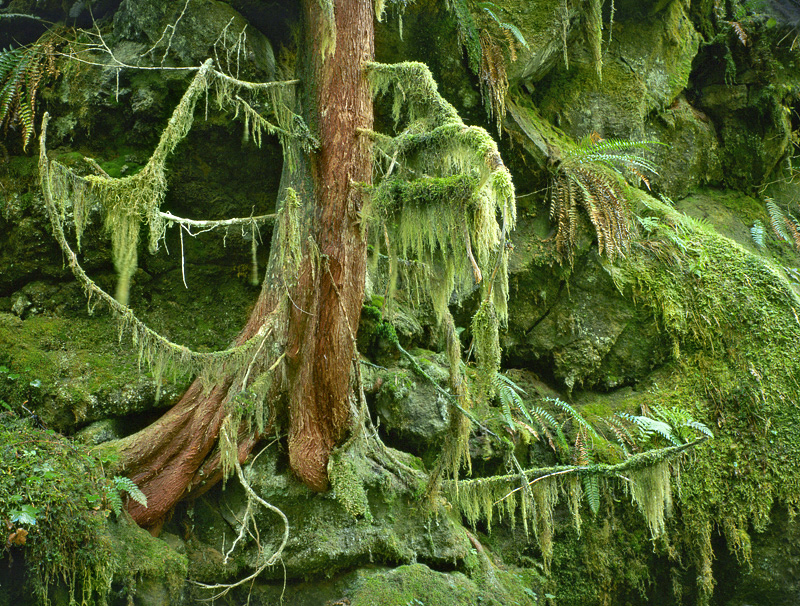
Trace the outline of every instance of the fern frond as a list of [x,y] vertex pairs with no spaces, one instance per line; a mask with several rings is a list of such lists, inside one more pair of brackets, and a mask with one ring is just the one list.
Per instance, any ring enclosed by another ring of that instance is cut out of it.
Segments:
[[765,201],[770,218],[770,223],[774,233],[781,239],[790,243],[792,240],[786,231],[786,217],[780,208],[772,198],[766,198]]
[[693,429],[704,435],[709,437],[713,437],[713,432],[704,424],[700,422],[694,420],[690,420],[685,422],[685,426]]
[[764,238],[764,225],[760,220],[756,220],[751,228],[751,236],[756,245],[761,249],[763,249],[765,245]]
[[581,427],[593,437],[597,438],[601,437],[599,435],[592,425],[573,407],[559,398],[550,398],[548,397],[543,400],[550,402],[560,409],[565,412]]
[[114,487],[110,487],[106,492],[106,501],[110,509],[118,516],[122,512],[123,503],[119,491]]
[[731,24],[733,29],[740,41],[744,46],[748,46],[748,37],[741,24],[737,21],[733,21]]
[[[564,451],[570,450],[560,425],[550,413],[538,406],[533,406],[528,411],[542,429],[542,431],[548,440],[548,444],[554,452],[558,452],[559,447]],[[551,428],[555,433],[555,439],[551,432]]]
[[584,492],[591,511],[594,516],[598,514],[600,503],[600,483],[597,475],[583,475],[583,482]]
[[577,465],[585,466],[590,464],[593,460],[592,452],[594,447],[586,431],[582,428],[580,428],[576,436],[575,443],[576,456],[575,457]]
[[45,33],[32,45],[15,49],[6,49],[0,53],[0,125],[6,133],[11,125],[20,128],[24,151],[35,132],[35,118],[37,93],[46,80],[58,76],[55,58],[58,44],[63,40],[62,31],[55,29]]
[[641,432],[646,436],[650,436],[654,434],[658,434],[672,444],[677,446],[682,443],[673,435],[671,426],[668,423],[645,416],[639,416],[626,413],[618,413],[619,416],[632,422],[637,425]]
[[624,450],[626,445],[630,446],[634,450],[638,450],[638,445],[636,440],[628,428],[619,418],[611,417],[604,417],[603,421],[616,437],[620,445]]
[[584,208],[596,232],[598,243],[598,252],[613,260],[617,255],[625,257],[633,236],[630,225],[630,214],[624,194],[621,181],[632,175],[650,187],[650,182],[644,171],[658,175],[655,163],[637,154],[637,150],[648,150],[658,142],[646,140],[632,141],[617,139],[606,139],[590,136],[565,153],[564,157],[552,179],[550,206],[550,217],[557,220],[556,250],[571,263],[577,225],[577,202]]
[[800,250],[800,225],[795,217],[791,214],[787,214],[785,221],[786,231],[790,236],[797,250]]
[[144,507],[147,507],[147,497],[131,479],[123,476],[114,476],[112,481],[117,491],[122,492],[122,491],[127,492],[130,498]]

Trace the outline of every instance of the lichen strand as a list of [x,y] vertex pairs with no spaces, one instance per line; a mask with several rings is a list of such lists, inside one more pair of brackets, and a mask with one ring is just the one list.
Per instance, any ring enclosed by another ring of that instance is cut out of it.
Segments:
[[796,415],[797,387],[800,365],[794,351],[800,339],[800,299],[782,275],[761,259],[708,227],[633,189],[628,193],[649,208],[649,234],[629,257],[608,269],[621,291],[651,310],[672,340],[674,361],[652,377],[652,389],[637,393],[635,405],[667,407],[677,405],[693,407],[694,417],[719,430],[712,444],[699,446],[694,462],[683,470],[679,499],[683,528],[672,532],[674,544],[679,545],[697,565],[700,599],[707,604],[713,591],[711,533],[719,528],[733,552],[744,562],[750,558],[748,528],[764,529],[776,502],[795,510],[800,502],[800,472],[790,463],[800,455],[800,424]]
[[[127,305],[130,279],[136,269],[140,226],[143,221],[149,228],[149,249],[155,253],[168,225],[159,209],[166,193],[165,165],[168,157],[189,132],[193,124],[196,102],[213,91],[217,109],[233,113],[235,118],[241,115],[245,123],[245,135],[260,146],[263,131],[285,138],[311,140],[307,132],[282,100],[283,83],[250,83],[237,80],[213,69],[209,59],[198,71],[173,113],[152,155],[142,170],[132,176],[113,178],[103,172],[95,162],[88,161],[99,174],[81,176],[57,161],[51,161],[48,176],[49,187],[63,221],[68,211],[72,212],[78,248],[90,213],[96,205],[103,209],[106,229],[111,236],[113,258],[119,277],[117,300]],[[274,115],[278,124],[274,124],[253,109],[254,99],[259,99]]]
[[441,322],[451,295],[462,296],[480,283],[485,297],[491,294],[501,323],[507,320],[507,255],[505,240],[516,222],[513,182],[500,157],[495,143],[484,129],[464,125],[453,106],[442,98],[428,68],[421,63],[373,64],[367,66],[375,95],[391,94],[396,136],[371,133],[376,143],[376,169],[387,177],[377,187],[373,198],[372,219],[386,226],[393,249],[389,251],[394,270],[403,270],[406,265],[398,266],[398,257],[409,257],[424,264],[427,272],[422,286]]
[[474,342],[475,357],[478,369],[476,379],[478,394],[491,397],[493,390],[493,380],[501,362],[501,350],[499,339],[498,323],[492,300],[482,302],[480,308],[473,317],[471,326]]
[[[167,222],[159,209],[166,190],[164,170],[167,157],[188,133],[193,122],[195,105],[199,97],[213,90],[218,109],[244,115],[246,133],[260,144],[262,131],[277,134],[283,145],[287,162],[291,168],[295,148],[308,149],[317,145],[302,122],[281,100],[288,92],[280,92],[293,82],[250,83],[237,80],[212,69],[210,59],[200,68],[174,112],[151,158],[140,172],[132,176],[115,179],[102,172],[95,161],[88,161],[101,175],[81,176],[59,162],[47,158],[46,139],[47,114],[43,122],[39,164],[40,180],[49,217],[59,244],[68,258],[70,267],[90,299],[97,297],[112,309],[120,327],[120,337],[129,332],[138,351],[140,363],[151,369],[159,386],[163,375],[179,376],[198,375],[207,387],[214,384],[217,377],[232,374],[244,368],[264,342],[272,327],[268,321],[246,342],[222,351],[207,353],[194,352],[163,337],[141,322],[126,304],[131,274],[135,269],[140,222],[149,224],[151,251],[156,249],[167,228]],[[90,210],[96,203],[105,210],[106,228],[111,232],[113,255],[119,276],[116,301],[86,275],[65,237],[64,225],[68,212],[72,212],[78,245]],[[298,202],[292,189],[279,215],[278,237],[281,259],[280,270],[284,276],[294,276],[299,256]],[[278,122],[276,126],[254,111],[248,101],[250,97],[266,97]],[[287,284],[294,278],[285,278]]]

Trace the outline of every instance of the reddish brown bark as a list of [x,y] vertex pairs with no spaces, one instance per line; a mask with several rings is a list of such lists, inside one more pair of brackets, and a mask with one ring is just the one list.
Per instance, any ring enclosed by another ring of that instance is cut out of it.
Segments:
[[[349,421],[350,369],[355,350],[355,336],[363,298],[366,261],[366,239],[359,222],[362,195],[354,183],[371,183],[372,164],[369,142],[358,134],[358,128],[371,128],[373,119],[371,96],[362,65],[374,57],[372,4],[370,0],[337,0],[335,4],[337,39],[335,53],[322,58],[318,33],[326,30],[318,0],[305,0],[306,62],[308,76],[307,117],[317,131],[320,147],[303,168],[309,170],[313,188],[297,187],[307,208],[306,225],[310,239],[293,294],[288,320],[286,353],[289,381],[289,456],[292,470],[311,488],[322,491],[328,487],[327,466],[330,450],[343,439]],[[218,452],[213,454],[225,413],[225,403],[232,380],[228,376],[206,393],[198,380],[194,382],[180,401],[157,422],[121,442],[122,467],[148,497],[147,509],[131,502],[128,509],[139,525],[157,529],[171,509],[181,498],[198,496],[221,478]],[[286,293],[278,275],[271,272],[251,317],[235,343],[240,344],[255,334]],[[252,432],[240,431],[239,458],[243,462],[258,439]]]
[[369,142],[357,133],[360,128],[372,129],[373,121],[372,100],[363,65],[374,58],[372,1],[366,0],[339,0],[335,2],[336,46],[334,54],[323,58],[320,49],[321,40],[314,34],[325,30],[324,17],[317,0],[308,0],[305,4],[306,28],[309,52],[310,80],[314,84],[311,102],[317,111],[310,117],[317,122],[321,147],[311,164],[315,190],[315,209],[312,226],[313,238],[322,258],[317,265],[313,255],[306,254],[297,289],[299,304],[292,309],[287,354],[291,376],[289,450],[291,469],[311,488],[322,491],[328,487],[327,464],[331,449],[343,439],[349,419],[350,371],[355,348],[354,339],[363,298],[366,261],[366,240],[359,221],[362,197],[354,182],[371,183],[372,164]]
[[[144,507],[133,501],[129,502],[128,509],[134,520],[143,527],[159,527],[165,517],[177,502],[192,492],[192,496],[197,496],[212,486],[221,478],[217,456],[216,464],[206,465],[203,474],[198,476],[199,470],[216,444],[225,411],[224,402],[232,380],[228,378],[205,393],[201,381],[196,379],[178,403],[154,423],[121,441],[118,450],[124,470],[147,496],[148,506]],[[264,289],[245,327],[234,343],[241,344],[255,334],[272,308],[274,295]],[[240,461],[245,459],[256,442],[253,433],[241,436]]]

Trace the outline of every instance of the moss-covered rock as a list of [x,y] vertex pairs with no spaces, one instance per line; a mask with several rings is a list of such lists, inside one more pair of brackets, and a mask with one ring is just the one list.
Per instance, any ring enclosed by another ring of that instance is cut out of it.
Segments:
[[587,388],[599,384],[605,389],[632,383],[643,377],[665,358],[665,342],[655,322],[623,298],[604,269],[604,262],[592,251],[577,263],[573,273],[552,292],[548,292],[548,281],[541,282],[542,268],[532,264],[524,271],[513,275],[512,283],[539,282],[539,304],[535,305],[536,298],[520,298],[519,303],[512,302],[511,325],[504,344],[507,357],[516,365],[522,365],[553,377],[569,390],[579,386]]
[[645,134],[645,122],[650,112],[668,107],[688,83],[693,61],[699,46],[699,37],[680,2],[672,1],[656,19],[614,23],[612,45],[604,52],[602,81],[598,83],[594,63],[584,47],[573,48],[573,59],[570,70],[560,68],[552,71],[539,85],[533,96],[545,117],[563,128],[573,137],[580,138],[595,131],[604,137],[641,139]]
[[646,138],[666,144],[654,149],[654,163],[658,169],[658,175],[653,179],[654,187],[667,196],[677,199],[687,195],[690,191],[706,185],[720,185],[723,180],[723,167],[719,156],[721,151],[715,126],[708,116],[688,103],[684,97],[679,96],[670,107],[657,114],[656,118],[649,121],[646,130]]
[[[3,589],[0,593],[0,602],[36,606],[43,604],[106,603],[112,590],[136,604],[155,604],[151,599],[138,593],[164,596],[161,604],[176,604],[182,594],[186,571],[186,558],[138,527],[116,508],[121,505],[115,484],[104,476],[101,464],[84,447],[76,446],[51,430],[44,430],[4,409],[0,414],[0,519],[10,533],[0,549],[0,579]],[[15,559],[24,562],[24,568],[14,564]]]
[[[381,429],[385,432],[387,444],[422,457],[430,450],[439,448],[448,429],[450,416],[447,400],[430,380],[419,375],[405,363],[406,367],[371,370],[368,376],[374,392],[374,409],[379,417]],[[440,354],[424,350],[411,350],[417,363],[442,389],[448,387],[449,373]]]
[[422,564],[412,564],[389,570],[380,570],[370,573],[362,573],[355,582],[350,599],[351,606],[405,606],[409,604],[447,604],[455,606],[467,606],[490,605],[495,606],[515,604],[521,606],[538,604],[538,595],[530,585],[531,573],[513,573],[506,570],[491,570],[484,578],[471,579],[462,574],[437,572]]
[[[470,555],[472,548],[462,524],[443,508],[436,508],[428,515],[421,499],[425,484],[409,489],[398,478],[363,455],[348,460],[358,466],[347,475],[355,484],[338,486],[332,493],[313,493],[286,471],[284,455],[274,446],[259,457],[247,476],[253,488],[263,499],[282,510],[288,516],[290,527],[289,540],[282,558],[283,566],[271,567],[264,572],[265,578],[280,579],[285,573],[291,579],[329,577],[343,570],[369,564],[405,564],[419,561],[434,566],[457,566]],[[231,526],[201,536],[204,542],[221,551],[231,544],[239,529],[246,506],[246,495],[240,487],[230,484],[221,496],[219,511]],[[255,505],[259,542],[268,557],[278,545],[283,534],[283,526],[276,514]],[[260,558],[253,539],[246,535],[240,544],[245,549],[236,558],[250,567],[256,565]],[[369,507],[362,516],[354,517],[357,493]]]

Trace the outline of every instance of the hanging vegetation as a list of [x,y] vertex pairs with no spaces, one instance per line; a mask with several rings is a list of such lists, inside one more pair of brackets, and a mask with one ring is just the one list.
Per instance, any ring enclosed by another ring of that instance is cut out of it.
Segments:
[[642,180],[649,187],[649,181],[643,170],[657,175],[656,167],[650,161],[638,154],[638,150],[648,150],[658,142],[651,141],[635,141],[589,137],[563,154],[562,158],[553,164],[550,191],[550,216],[556,223],[556,250],[572,265],[578,227],[579,207],[583,208],[595,229],[598,243],[598,252],[605,255],[611,260],[618,256],[624,257],[631,243],[631,214],[623,189],[624,180],[631,177]]
[[63,28],[55,28],[47,31],[35,42],[28,46],[7,49],[0,51],[0,127],[7,136],[9,128],[19,130],[22,140],[23,150],[26,150],[35,130],[36,101],[39,90],[47,81],[58,77],[59,71],[56,64],[57,48],[65,42],[65,32]]

